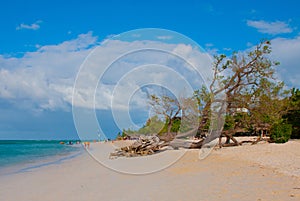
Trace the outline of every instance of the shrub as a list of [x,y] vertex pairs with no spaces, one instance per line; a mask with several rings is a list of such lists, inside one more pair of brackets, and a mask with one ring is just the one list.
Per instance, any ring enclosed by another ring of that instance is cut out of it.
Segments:
[[270,137],[272,141],[274,141],[276,143],[283,143],[287,142],[290,138],[292,133],[292,125],[290,124],[281,123],[277,123],[272,126],[271,133]]

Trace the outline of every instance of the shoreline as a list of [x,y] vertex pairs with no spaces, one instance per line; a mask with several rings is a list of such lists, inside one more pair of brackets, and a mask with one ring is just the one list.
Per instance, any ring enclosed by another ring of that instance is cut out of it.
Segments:
[[[178,161],[166,168],[150,174],[133,175],[117,172],[101,165],[90,155],[84,149],[79,156],[57,163],[45,166],[26,172],[2,177],[0,181],[0,194],[6,201],[19,200],[43,201],[64,200],[87,200],[91,201],[102,200],[193,200],[212,200],[216,201],[231,200],[295,200],[300,199],[300,175],[290,175],[282,172],[279,166],[287,163],[287,167],[296,170],[300,169],[300,165],[297,157],[300,150],[300,141],[293,141],[283,145],[271,144],[260,144],[251,146],[231,147],[213,150],[211,154],[203,160],[199,160],[199,150],[188,150]],[[133,165],[139,164],[138,158],[119,158],[112,161],[120,167],[123,161],[129,161]],[[111,144],[97,143],[91,143],[91,152],[96,152]],[[164,154],[171,155],[184,150],[166,150]],[[262,152],[267,157],[253,157]],[[268,155],[271,150],[275,156],[276,160]],[[281,152],[285,150],[283,154],[275,155]],[[18,195],[14,192],[18,188]]]
[[37,169],[52,165],[63,163],[67,161],[77,157],[83,154],[86,151],[82,148],[79,148],[78,150],[66,153],[62,155],[58,155],[46,156],[46,157],[42,159],[38,159],[32,162],[24,161],[18,163],[5,165],[4,167],[0,168],[0,178],[4,176],[8,176],[25,172],[30,172]]

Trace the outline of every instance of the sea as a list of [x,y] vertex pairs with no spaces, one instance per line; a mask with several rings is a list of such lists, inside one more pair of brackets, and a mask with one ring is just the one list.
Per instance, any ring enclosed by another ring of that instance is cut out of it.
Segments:
[[26,171],[33,171],[34,169],[53,164],[61,163],[66,160],[76,157],[83,153],[83,149],[81,144],[78,144],[74,141],[68,141],[46,140],[0,140],[0,176],[5,175],[18,173]]

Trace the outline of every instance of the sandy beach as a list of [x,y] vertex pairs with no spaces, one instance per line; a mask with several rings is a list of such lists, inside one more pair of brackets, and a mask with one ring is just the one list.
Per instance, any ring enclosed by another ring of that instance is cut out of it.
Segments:
[[[109,152],[112,147],[110,143],[92,143],[90,150],[93,156],[85,152],[77,157],[58,164],[53,164],[17,174],[1,176],[0,181],[0,200],[11,201],[54,201],[67,200],[72,201],[126,200],[130,201],[141,200],[201,200],[205,201],[228,200],[273,200],[300,200],[300,141],[291,141],[285,144],[266,144],[248,145],[218,149],[213,150],[211,154],[203,160],[199,160],[199,150],[168,150],[151,157],[142,159],[138,158],[119,158],[111,160],[104,152]],[[139,175],[127,174],[131,171],[138,171]],[[172,164],[167,165],[171,160]],[[178,159],[173,163],[173,159]]]

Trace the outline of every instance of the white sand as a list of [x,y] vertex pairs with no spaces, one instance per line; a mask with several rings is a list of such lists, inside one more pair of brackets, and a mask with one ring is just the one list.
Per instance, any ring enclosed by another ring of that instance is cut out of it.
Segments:
[[[300,200],[300,177],[299,172],[300,164],[299,160],[300,146],[300,141],[294,141],[283,145],[267,144],[260,144],[252,146],[234,147],[213,151],[208,157],[203,160],[198,159],[199,152],[195,150],[188,151],[179,161],[167,168],[151,174],[133,175],[116,172],[102,165],[86,153],[78,157],[60,164],[56,164],[36,169],[31,172],[27,172],[0,177],[0,201],[55,201],[66,200],[70,201],[117,200],[128,200],[132,201],[139,200],[211,200],[215,201],[222,200]],[[155,156],[142,159],[136,158],[123,158],[110,161],[104,160],[107,166],[113,166],[122,170],[131,171],[136,170],[143,171],[159,167],[158,164],[164,164],[169,158],[173,159],[181,155],[185,151],[168,151],[161,153],[162,157]],[[91,144],[91,152],[98,158],[102,157],[100,153],[110,149],[110,145],[96,144]],[[145,166],[136,168],[135,166]]]
[[281,144],[269,143],[263,142],[254,146],[252,145],[246,145],[238,147],[222,148],[221,150],[217,150],[217,153],[224,157],[238,157],[238,159],[252,162],[258,165],[271,168],[279,172],[292,176],[296,176],[300,177],[300,140],[292,140],[287,143]]

